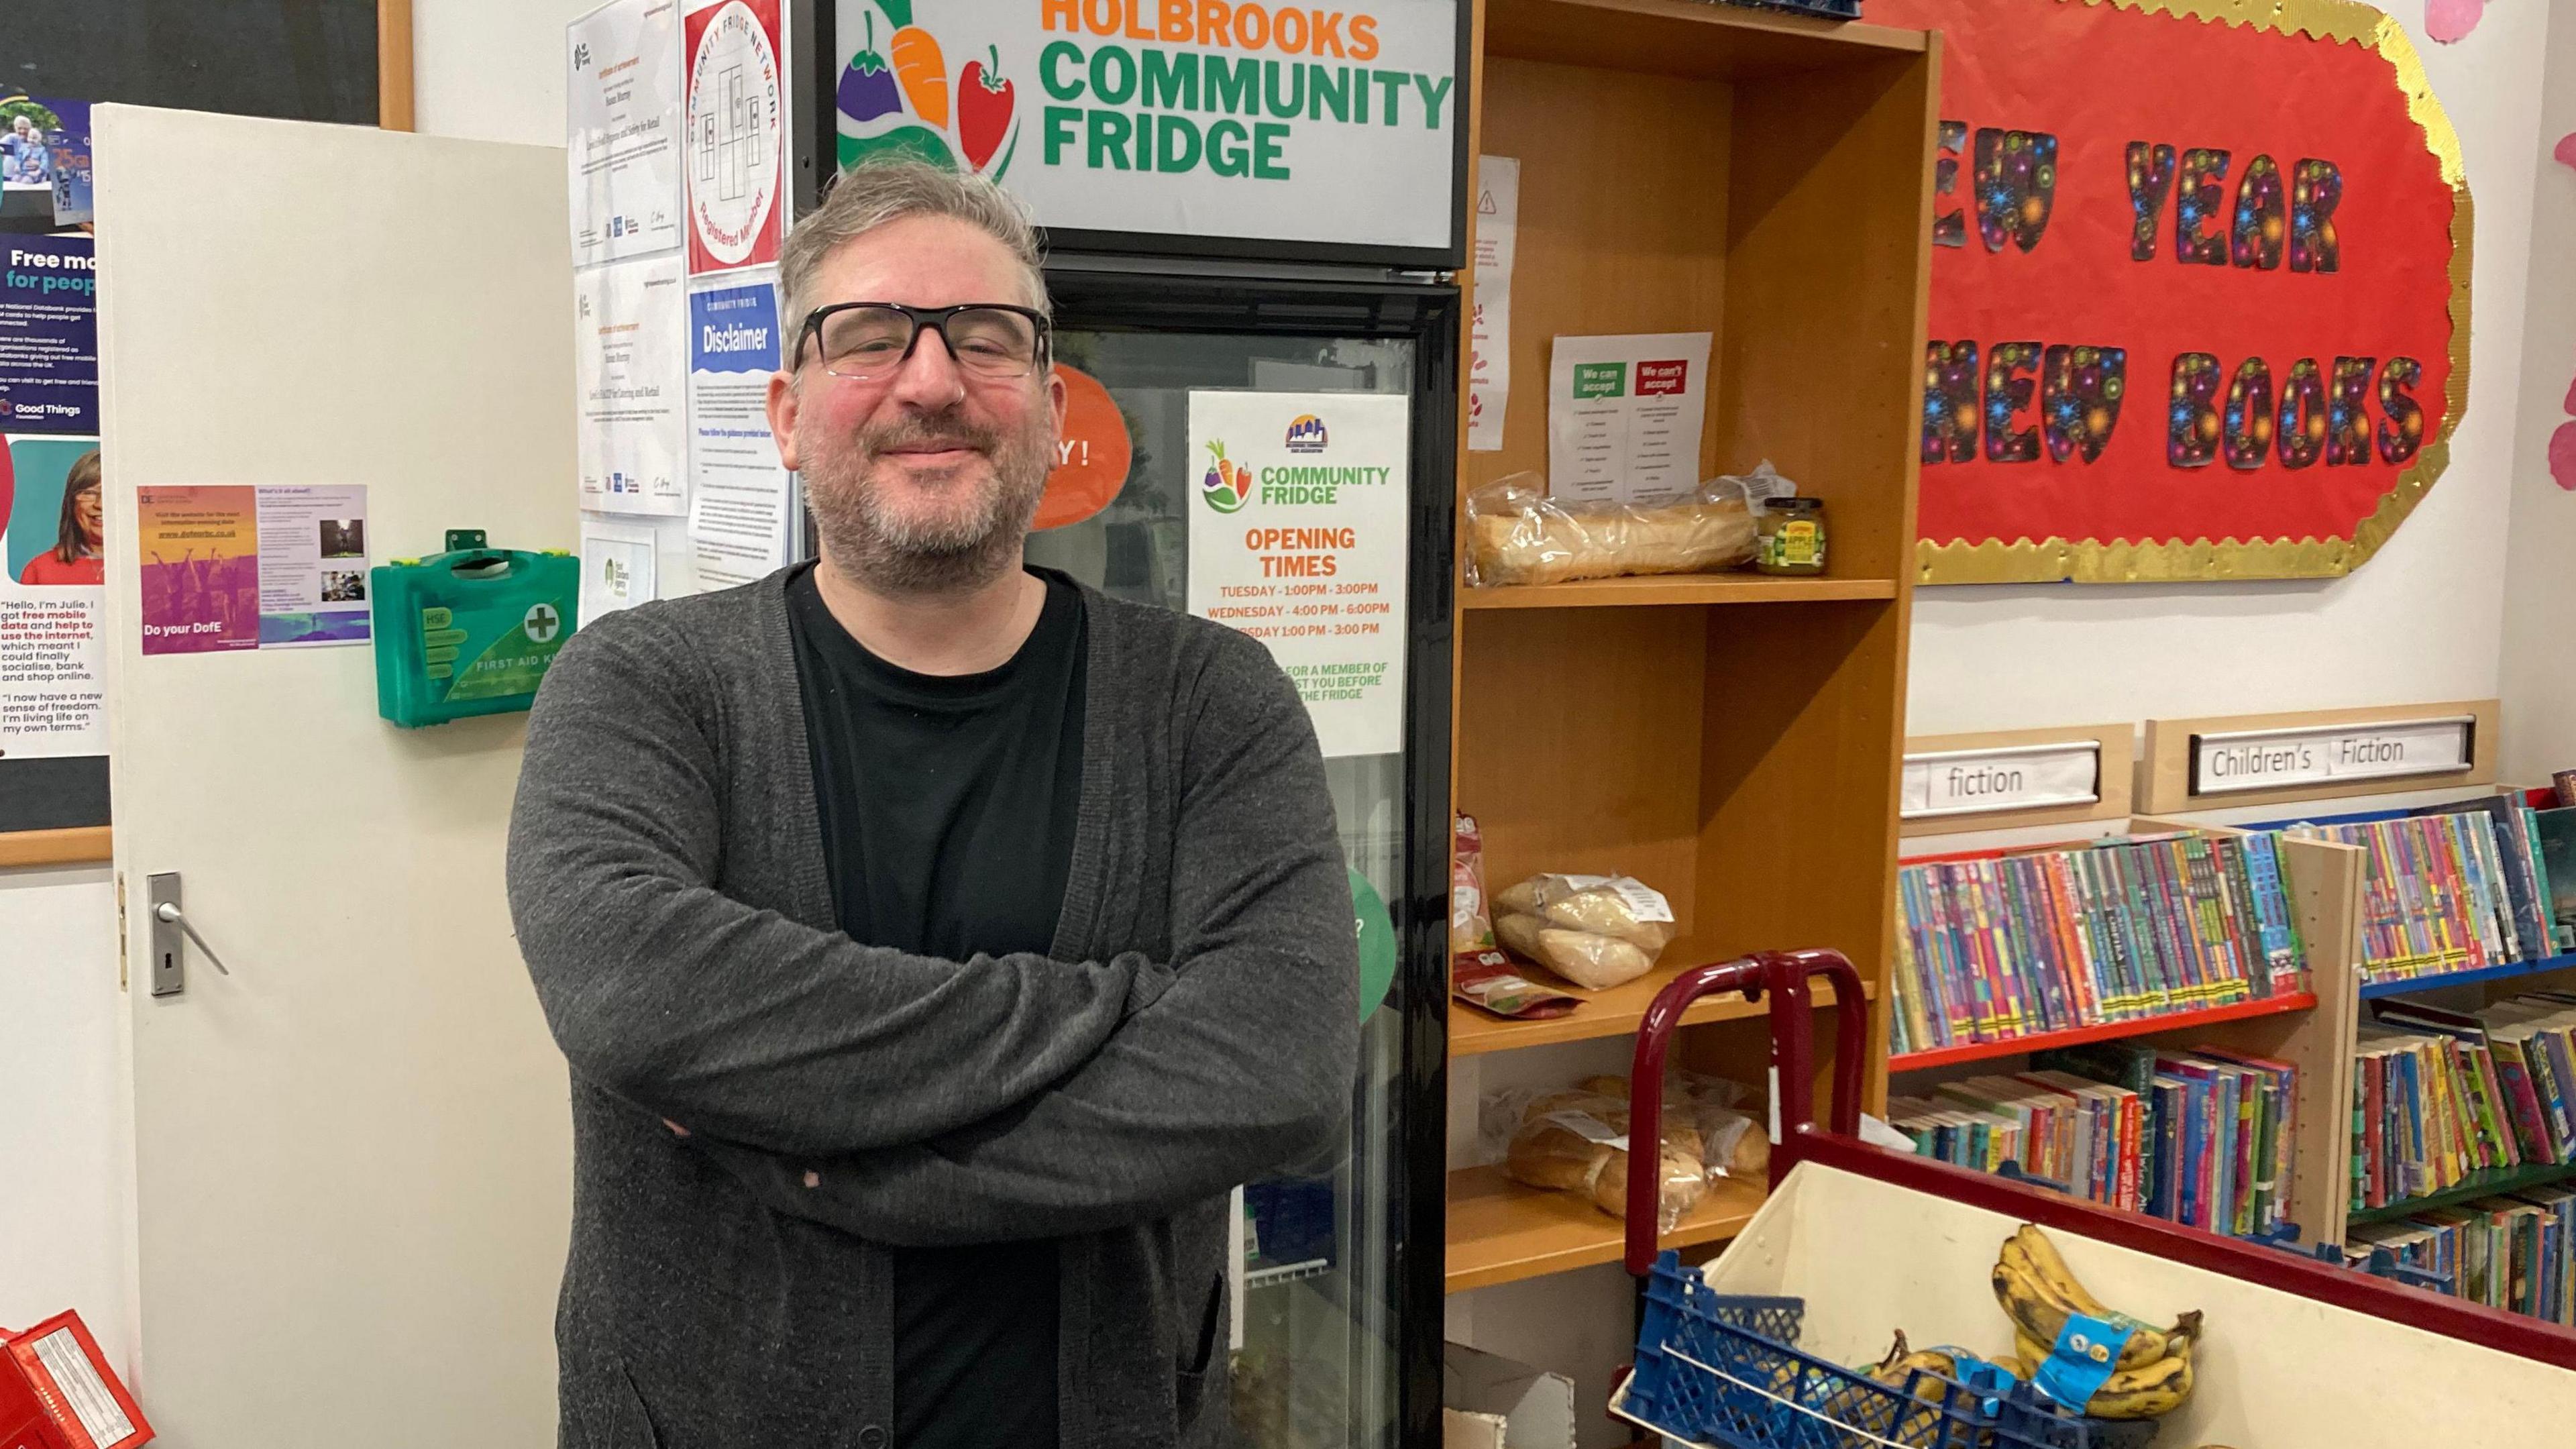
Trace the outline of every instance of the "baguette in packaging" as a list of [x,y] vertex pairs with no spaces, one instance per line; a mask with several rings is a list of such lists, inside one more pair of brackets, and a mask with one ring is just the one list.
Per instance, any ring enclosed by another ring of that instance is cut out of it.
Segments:
[[1704,483],[1692,498],[1650,508],[1614,503],[1570,502],[1549,496],[1541,473],[1526,472],[1508,476],[1473,492],[1468,499],[1468,581],[1471,586],[1541,585],[1604,577],[1708,571],[1738,566],[1752,559],[1757,546],[1756,527],[1743,479],[1721,478]]

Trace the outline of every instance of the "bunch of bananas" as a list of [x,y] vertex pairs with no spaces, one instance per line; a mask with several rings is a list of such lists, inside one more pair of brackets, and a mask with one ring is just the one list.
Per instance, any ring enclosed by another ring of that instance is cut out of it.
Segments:
[[2082,1408],[2090,1416],[2113,1419],[2145,1419],[2168,1413],[2189,1399],[2193,1382],[2193,1351],[2203,1317],[2196,1311],[2183,1314],[2171,1328],[2159,1330],[2105,1307],[2078,1282],[2052,1244],[2034,1225],[2024,1224],[2003,1246],[1990,1280],[2000,1304],[2013,1323],[2020,1374],[2027,1379],[2050,1355],[2071,1316],[2099,1318],[2131,1331],[2119,1354],[2112,1375]]
[[1950,1352],[1938,1349],[1912,1350],[1902,1329],[1895,1331],[1892,1347],[1880,1361],[1865,1370],[1874,1381],[1893,1387],[1903,1387],[1911,1373],[1918,1369],[1955,1379],[1958,1371],[1955,1356]]

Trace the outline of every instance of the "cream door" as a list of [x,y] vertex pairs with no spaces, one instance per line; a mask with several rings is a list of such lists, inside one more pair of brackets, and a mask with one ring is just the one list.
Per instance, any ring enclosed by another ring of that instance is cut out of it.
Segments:
[[[437,552],[446,527],[486,528],[496,546],[575,548],[570,267],[561,151],[114,105],[96,111],[97,206],[110,560],[108,607],[115,839],[129,966],[140,1400],[171,1449],[534,1449],[554,1443],[552,1312],[570,1211],[566,1081],[513,944],[503,892],[504,843],[524,715],[401,732],[377,719],[368,646],[145,656],[141,649],[135,489],[164,485],[365,484],[372,561]],[[147,876],[178,872],[185,915],[232,974],[189,949],[183,994],[154,997]]]

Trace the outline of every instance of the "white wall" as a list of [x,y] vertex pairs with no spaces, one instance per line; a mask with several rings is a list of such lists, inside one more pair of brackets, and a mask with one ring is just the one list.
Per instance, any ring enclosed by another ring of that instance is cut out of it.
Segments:
[[127,1186],[114,903],[109,870],[101,868],[0,871],[0,1103],[0,1246],[0,1327],[23,1329],[68,1308],[77,1310],[120,1368],[128,1361]]
[[[2494,4],[2468,39],[2445,47],[2422,39],[2423,0],[2391,0],[2383,6],[2415,35],[2434,89],[2457,128],[2466,157],[2476,219],[2470,404],[2454,436],[2450,468],[2382,551],[2350,578],[2329,582],[2177,587],[2039,586],[1922,589],[1917,594],[1907,729],[1916,734],[2497,696],[2500,625],[2505,613],[2507,504],[2516,470],[2517,374],[2524,360],[2525,290],[2539,124],[2547,3]],[[2552,361],[2562,393],[2573,358],[2562,340]],[[2562,273],[2551,281],[2571,307],[2576,299]],[[2576,115],[2576,95],[2560,95],[2558,110]],[[2576,702],[2576,677],[2558,684]],[[2576,530],[2576,499],[2563,522]]]
[[2515,459],[2510,492],[2508,573],[2503,640],[2505,766],[2516,778],[2540,780],[2556,769],[2576,768],[2576,663],[2571,660],[2570,623],[2576,621],[2576,495],[2555,485],[2546,460],[2549,441],[2559,425],[2576,423],[2564,410],[2576,372],[2576,272],[2565,261],[2576,248],[2576,171],[2550,156],[2557,139],[2576,131],[2576,14],[2551,27],[2544,50],[2546,68],[2533,169],[2535,201],[2528,250],[2531,264],[2525,308]]
[[565,125],[564,28],[570,21],[597,8],[601,0],[414,0],[415,127],[424,134],[562,146]]

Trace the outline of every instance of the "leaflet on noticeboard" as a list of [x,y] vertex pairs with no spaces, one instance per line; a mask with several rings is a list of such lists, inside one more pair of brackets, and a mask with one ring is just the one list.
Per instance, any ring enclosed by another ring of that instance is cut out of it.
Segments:
[[1347,0],[1339,8],[1203,0],[836,0],[835,106],[839,165],[886,153],[913,154],[988,175],[1025,200],[1045,228],[1446,251],[1456,243],[1453,195],[1461,105],[1457,76],[1459,14],[1453,0]]

